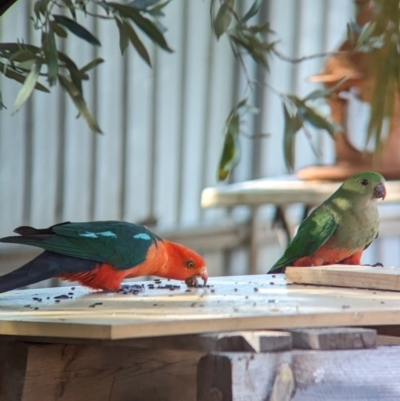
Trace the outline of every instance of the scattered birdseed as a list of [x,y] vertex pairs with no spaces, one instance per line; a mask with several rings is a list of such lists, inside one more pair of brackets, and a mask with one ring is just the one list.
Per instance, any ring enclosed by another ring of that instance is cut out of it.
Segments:
[[153,306],[157,306],[157,303],[154,303]]
[[36,307],[35,306],[34,310],[38,310],[40,308]]
[[350,305],[342,305],[343,310],[344,309],[346,309],[350,308]]
[[189,306],[192,307],[196,306],[195,305],[195,303],[193,303]]
[[58,303],[61,301],[57,299],[56,298],[55,302]]
[[75,290],[75,287],[71,287],[71,290]]
[[118,293],[127,294],[134,294],[134,295],[145,291],[145,289],[144,285],[132,284],[134,285],[122,285],[120,289],[119,288]]
[[211,292],[214,293],[215,291],[215,289],[211,289]]
[[22,307],[29,308],[32,306],[29,304],[25,305]]
[[236,288],[233,290],[236,292],[239,290]]
[[69,292],[68,295],[74,295],[74,293],[73,292]]
[[47,300],[51,299],[49,298],[51,297],[46,297]]
[[167,284],[165,285],[159,285],[158,284],[157,289],[170,289],[168,290],[173,291],[177,289],[180,289],[181,286],[177,285]]
[[54,299],[67,299],[69,298],[68,295],[62,294],[64,295],[55,296]]
[[272,285],[276,284],[273,282],[268,283],[271,285]]
[[254,292],[258,292],[258,288],[256,286],[254,289]]
[[42,302],[42,299],[37,297],[33,297],[32,299],[39,302]]
[[191,289],[186,289],[185,292],[191,292]]

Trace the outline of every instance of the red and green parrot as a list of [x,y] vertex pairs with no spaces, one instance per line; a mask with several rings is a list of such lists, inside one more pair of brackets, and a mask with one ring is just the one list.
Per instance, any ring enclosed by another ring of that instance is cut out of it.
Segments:
[[100,221],[96,222],[71,223],[67,222],[55,225],[45,229],[37,229],[26,226],[18,227],[13,231],[21,236],[1,237],[0,242],[22,244],[35,246],[46,250],[35,258],[18,269],[0,277],[0,293],[4,292],[54,277],[71,281],[76,281],[85,286],[98,290],[119,291],[123,279],[147,275],[153,275],[161,277],[187,281],[187,285],[197,285],[196,277],[201,277],[206,285],[208,277],[205,262],[201,256],[195,252],[182,245],[162,239],[150,231],[146,227],[126,222],[114,221]]
[[376,172],[363,172],[350,177],[340,186],[338,190],[318,207],[301,223],[295,236],[291,241],[283,255],[272,267],[268,273],[283,272],[286,266],[318,266],[334,264],[360,265],[362,253],[378,235],[379,227],[379,215],[376,199],[384,199],[386,195],[385,181],[383,176]]

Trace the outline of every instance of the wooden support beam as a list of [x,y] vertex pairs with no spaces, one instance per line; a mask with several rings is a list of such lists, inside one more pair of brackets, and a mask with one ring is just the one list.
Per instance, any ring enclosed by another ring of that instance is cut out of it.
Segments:
[[360,288],[376,290],[383,290],[400,291],[400,269],[396,269],[376,267],[345,265],[329,265],[331,266],[313,267],[287,267],[285,272],[287,281],[298,284],[306,284],[332,286],[355,288]]
[[201,354],[196,352],[185,352],[161,350],[148,350],[120,347],[104,347],[84,345],[39,344],[16,342],[8,342],[4,356],[0,390],[0,399],[10,401],[88,401],[92,400],[101,401],[194,401],[196,396],[196,367]]
[[364,350],[340,350],[330,351],[296,350],[280,353],[214,353],[201,358],[198,366],[197,401],[301,401],[340,400],[363,401],[367,400],[382,401],[400,400],[400,346],[393,346]]
[[332,328],[307,328],[290,330],[293,342],[293,348],[302,349],[324,350],[347,349],[351,349],[374,348],[376,345],[376,330],[361,328],[334,327]]

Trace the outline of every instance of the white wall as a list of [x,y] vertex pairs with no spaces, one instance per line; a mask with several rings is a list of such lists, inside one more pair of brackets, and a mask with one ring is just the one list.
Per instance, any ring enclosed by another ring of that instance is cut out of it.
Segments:
[[[216,170],[223,141],[222,131],[226,117],[233,104],[247,92],[244,76],[239,72],[226,39],[216,42],[210,31],[209,14],[209,1],[189,0],[173,0],[166,8],[167,15],[163,22],[169,28],[166,37],[175,53],[170,54],[155,48],[147,40],[154,68],[150,69],[131,48],[123,59],[119,51],[117,29],[113,22],[87,20],[87,26],[96,32],[103,46],[97,49],[69,34],[65,50],[81,67],[94,57],[102,57],[106,60],[83,86],[89,107],[94,110],[104,134],[92,134],[82,119],[76,119],[76,111],[70,100],[56,87],[50,95],[37,92],[18,114],[11,116],[12,105],[20,85],[0,75],[0,83],[4,102],[9,109],[0,112],[0,236],[9,235],[14,227],[24,224],[46,226],[65,220],[75,221],[109,219],[121,219],[135,222],[154,217],[158,220],[158,230],[205,225],[220,225],[222,221],[246,219],[250,213],[246,207],[231,211],[219,209],[202,211],[199,202],[202,188],[216,185]],[[353,15],[353,1],[347,0],[270,0],[261,19],[269,20],[281,41],[279,51],[293,57],[334,50],[344,36],[346,23]],[[279,98],[267,88],[260,86],[251,95],[259,102],[262,112],[247,124],[271,135],[268,139],[253,141],[242,137],[243,160],[231,180],[236,181],[262,176],[274,176],[286,173],[282,152],[282,108]],[[323,59],[316,59],[295,65],[273,58],[271,62],[271,73],[264,77],[277,90],[304,94],[316,87],[306,79],[321,69]],[[34,1],[20,0],[0,19],[0,41],[31,40],[38,44],[38,39],[30,24],[28,8],[32,9]],[[303,133],[298,135],[296,153],[298,167],[321,161],[333,161],[331,141],[326,133],[314,132],[314,138],[322,154],[314,155]],[[231,273],[247,272],[247,250],[233,252]],[[274,245],[265,247],[259,271],[264,271],[282,251]],[[221,274],[223,262],[227,255],[221,252],[205,253],[213,272]],[[249,72],[254,75],[260,72],[249,62]],[[4,255],[12,248],[1,245],[0,255]],[[271,208],[265,207],[260,216],[270,216]],[[241,3],[246,10],[252,2],[247,0]],[[58,46],[64,46],[58,38]]]

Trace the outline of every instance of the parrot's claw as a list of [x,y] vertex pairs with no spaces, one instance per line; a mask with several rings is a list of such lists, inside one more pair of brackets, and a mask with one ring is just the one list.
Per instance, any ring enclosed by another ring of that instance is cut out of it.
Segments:
[[365,264],[364,266],[379,267],[384,267],[384,265],[380,262],[378,262],[372,265],[370,264]]

